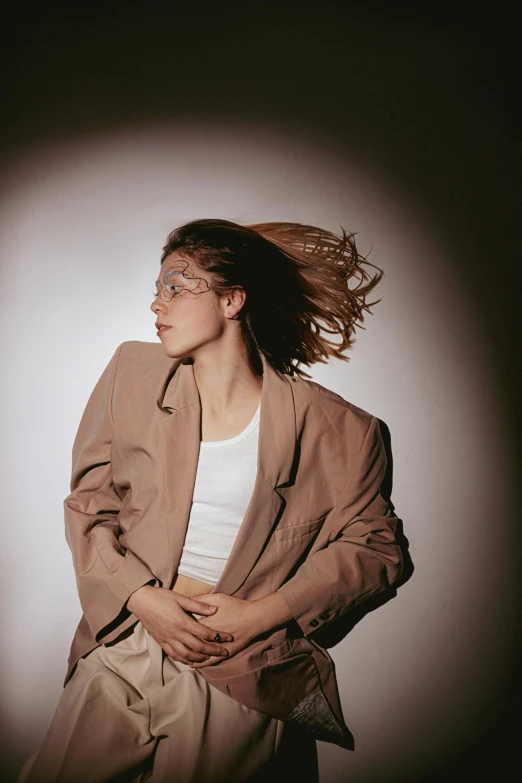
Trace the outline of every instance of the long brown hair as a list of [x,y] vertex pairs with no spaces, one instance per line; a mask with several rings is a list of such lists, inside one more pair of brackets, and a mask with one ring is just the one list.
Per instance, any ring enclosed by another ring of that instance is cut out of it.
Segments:
[[[238,315],[253,367],[261,372],[260,352],[280,372],[310,378],[297,364],[327,363],[331,356],[349,362],[349,357],[343,354],[355,343],[355,327],[364,321],[364,311],[371,313],[371,308],[382,300],[367,302],[367,297],[385,273],[358,252],[353,233],[347,234],[343,228],[341,236],[315,226],[289,222],[270,222],[246,225],[219,219],[201,219],[188,222],[171,232],[163,249],[161,263],[175,250],[211,274],[210,288],[218,295],[226,294],[231,288],[242,287],[246,293],[245,303]],[[372,267],[379,272],[371,278],[363,265]],[[329,339],[326,334],[341,336],[340,343]]]

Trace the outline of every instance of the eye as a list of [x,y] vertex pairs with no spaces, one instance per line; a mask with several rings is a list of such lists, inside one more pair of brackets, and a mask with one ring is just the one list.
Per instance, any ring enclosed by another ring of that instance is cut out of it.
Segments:
[[[166,287],[175,295],[183,290],[183,286],[171,285],[170,285]],[[153,292],[153,297],[156,298],[160,295],[161,287],[159,285],[157,291]]]

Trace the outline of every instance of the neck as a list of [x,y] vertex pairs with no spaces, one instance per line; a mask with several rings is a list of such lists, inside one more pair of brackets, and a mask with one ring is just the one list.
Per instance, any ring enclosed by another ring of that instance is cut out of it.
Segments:
[[212,351],[206,351],[203,355],[199,352],[193,356],[193,364],[194,376],[200,397],[202,408],[213,418],[223,418],[233,412],[258,406],[261,398],[263,382],[263,376],[258,374],[253,370],[246,347],[243,342],[239,347],[233,345]]

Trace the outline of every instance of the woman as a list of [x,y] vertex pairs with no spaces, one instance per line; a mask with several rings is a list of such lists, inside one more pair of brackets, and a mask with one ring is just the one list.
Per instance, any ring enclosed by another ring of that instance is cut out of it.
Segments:
[[[316,738],[354,749],[343,717],[332,659],[319,642],[323,631],[363,599],[389,588],[401,575],[402,555],[395,538],[396,517],[380,491],[387,463],[377,418],[312,381],[298,366],[337,357],[353,344],[355,325],[372,306],[365,299],[383,275],[369,278],[351,234],[339,236],[313,226],[283,222],[243,226],[224,220],[196,220],[171,232],[164,250],[152,305],[161,345],[139,342],[121,343],[100,378],[86,406],[74,444],[71,492],[64,504],[67,542],[71,546],[83,614],[72,644],[65,687],[42,747],[23,767],[19,783],[130,781],[210,783],[288,779],[317,780]],[[331,342],[323,333],[341,336]]]

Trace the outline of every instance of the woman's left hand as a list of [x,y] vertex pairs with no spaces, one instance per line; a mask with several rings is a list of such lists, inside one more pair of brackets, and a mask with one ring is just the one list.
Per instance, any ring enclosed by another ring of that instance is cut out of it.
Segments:
[[[221,593],[203,594],[191,597],[197,600],[219,608],[213,616],[203,616],[197,621],[212,629],[226,628],[229,633],[234,637],[234,641],[229,643],[221,643],[224,648],[228,649],[230,658],[247,646],[249,642],[264,631],[258,606],[255,601],[242,600],[236,597]],[[206,661],[193,663],[193,667],[198,668],[215,664],[221,661],[227,660],[227,657],[217,656],[212,656]]]

